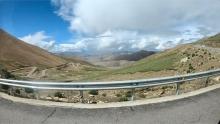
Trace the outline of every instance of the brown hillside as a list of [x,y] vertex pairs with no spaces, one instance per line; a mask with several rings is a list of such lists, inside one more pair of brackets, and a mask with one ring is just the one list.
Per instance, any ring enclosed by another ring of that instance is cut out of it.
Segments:
[[0,29],[0,64],[1,64],[7,68],[9,69],[13,69],[22,67],[27,66],[47,67],[52,67],[60,65],[65,63],[67,61],[50,53],[40,48],[26,43],[12,36],[4,31],[5,30]]

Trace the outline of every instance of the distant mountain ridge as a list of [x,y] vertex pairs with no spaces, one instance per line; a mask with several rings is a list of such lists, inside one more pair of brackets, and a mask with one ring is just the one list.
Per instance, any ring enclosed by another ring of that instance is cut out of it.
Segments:
[[137,61],[147,57],[157,52],[152,51],[149,51],[141,50],[142,51],[138,51],[130,54],[119,55],[114,57],[113,59],[116,60],[122,60],[133,61]]
[[56,53],[57,55],[66,57],[71,58],[74,56],[76,57],[82,58],[87,61],[93,64],[93,65],[110,68],[113,69],[124,67],[124,66],[129,65],[134,62],[140,60],[149,56],[156,53],[155,51],[148,51],[143,50],[135,52],[133,51],[122,51],[104,52],[96,52],[92,53],[80,52],[64,52]]

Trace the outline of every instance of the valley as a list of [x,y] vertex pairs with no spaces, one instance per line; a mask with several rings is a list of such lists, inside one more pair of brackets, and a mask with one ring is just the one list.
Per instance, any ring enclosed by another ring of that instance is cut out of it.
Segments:
[[[219,34],[210,38],[206,38],[194,43],[179,45],[176,47],[162,51],[157,52],[147,51],[130,52],[112,53],[101,55],[77,56],[69,54],[54,54],[37,47],[28,44],[14,37],[2,30],[0,32],[0,57],[0,65],[1,69],[0,72],[1,78],[5,78],[21,80],[50,81],[72,82],[109,81],[130,80],[151,78],[158,77],[162,77],[192,73],[210,70],[220,68],[220,48],[218,45],[220,41]],[[48,91],[39,91],[27,88],[9,87],[2,86],[2,92],[5,92],[11,95],[28,98],[36,98],[36,93],[41,97],[37,99],[65,102],[80,102],[80,96],[78,91],[58,91],[54,90]],[[84,103],[98,103],[109,102],[126,101],[130,99],[131,95],[131,90],[121,90],[89,91],[84,92]],[[136,99],[140,99],[160,97],[175,94],[175,85],[167,85],[163,86],[158,86],[147,88],[137,88],[135,91]],[[187,82],[181,85],[181,92],[187,92],[202,88],[206,82],[205,78],[200,80]],[[211,80],[208,85],[213,85],[217,83],[219,79],[216,78],[215,80]],[[216,42],[212,42],[214,38]]]
[[8,71],[17,76],[26,80],[38,80],[65,81],[69,82],[74,81],[101,81],[124,80],[158,77],[158,75],[163,76],[167,76],[191,73],[195,72],[204,71],[220,67],[220,49],[219,45],[220,39],[220,34],[218,34],[209,38],[204,38],[195,43],[180,45],[174,48],[168,49],[164,51],[157,52],[149,51],[144,51],[144,50],[135,52],[127,51],[108,53],[91,54],[85,55],[78,53],[57,53],[55,55],[35,46],[30,45],[24,42],[17,39],[1,29],[0,34],[0,48],[0,62],[1,66],[5,67]]

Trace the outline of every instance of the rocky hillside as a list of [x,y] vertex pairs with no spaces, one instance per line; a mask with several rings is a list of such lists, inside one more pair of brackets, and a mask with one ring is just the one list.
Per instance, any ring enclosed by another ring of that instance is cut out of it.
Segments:
[[210,36],[212,37],[205,38],[199,41],[198,43],[203,45],[215,48],[220,48],[220,33],[218,34],[214,35],[216,36]]

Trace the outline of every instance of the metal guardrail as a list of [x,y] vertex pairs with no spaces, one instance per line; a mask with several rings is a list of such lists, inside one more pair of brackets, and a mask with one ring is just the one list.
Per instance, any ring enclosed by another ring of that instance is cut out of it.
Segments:
[[177,83],[203,78],[220,75],[220,69],[216,69],[218,70],[211,70],[209,71],[196,73],[184,75],[175,76],[159,78],[148,79],[136,80],[119,81],[103,82],[48,82],[28,81],[23,81],[4,79],[0,79],[0,84],[5,84],[5,85],[21,87],[28,88],[41,89],[45,89],[64,90],[102,90],[119,89],[123,89],[138,88],[151,86],[162,85],[168,84]]
[[56,90],[76,90],[80,91],[81,95],[83,91],[88,90],[103,90],[122,89],[132,89],[146,87],[162,85],[171,84],[176,84],[177,86],[177,95],[179,92],[179,84],[183,82],[190,81],[203,78],[208,78],[214,76],[220,75],[220,69],[215,69],[217,70],[212,70],[204,72],[201,72],[183,75],[174,76],[159,78],[146,79],[138,80],[117,81],[105,82],[57,82],[48,82],[28,81],[23,81],[4,79],[0,79],[0,84],[2,84],[12,86],[27,88],[39,89]]

